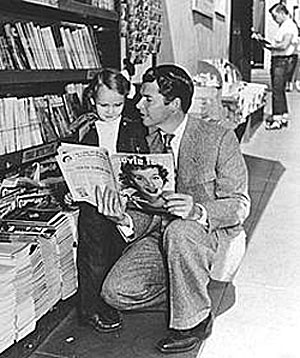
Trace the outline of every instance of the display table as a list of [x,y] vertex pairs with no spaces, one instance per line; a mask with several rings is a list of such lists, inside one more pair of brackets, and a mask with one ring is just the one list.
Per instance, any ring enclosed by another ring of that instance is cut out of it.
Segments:
[[236,132],[240,141],[248,142],[250,138],[250,128],[253,121],[263,121],[263,109],[266,103],[267,85],[254,83],[241,82],[238,87],[233,87],[231,93],[230,91],[222,93],[222,103],[225,108],[233,111],[231,117],[229,113],[226,118],[229,118],[233,128]]
[[[235,67],[224,60],[220,61],[216,61],[209,62],[203,61],[199,61],[198,70],[197,74],[193,77],[195,88],[190,114],[195,115],[199,115],[204,119],[217,122],[227,128],[233,129],[238,133],[239,140],[249,140],[249,128],[251,125],[251,117],[259,113],[261,117],[263,113],[263,108],[266,102],[267,85],[255,83],[250,83],[242,81],[240,75]],[[243,126],[245,134],[237,128]]]

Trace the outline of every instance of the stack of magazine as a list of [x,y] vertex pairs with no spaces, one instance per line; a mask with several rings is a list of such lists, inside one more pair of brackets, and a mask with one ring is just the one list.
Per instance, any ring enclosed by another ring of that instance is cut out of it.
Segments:
[[30,258],[31,243],[19,242],[0,242],[0,265],[4,275],[1,275],[1,301],[0,333],[1,331],[0,344],[0,348],[8,347],[14,341],[18,341],[34,330],[36,324],[33,291],[32,268]]
[[72,226],[72,219],[63,213],[59,213],[49,221],[49,224],[55,227],[55,236],[58,253],[60,273],[61,285],[61,298],[66,299],[75,293],[77,289],[77,272],[74,260],[74,246],[76,246],[76,242],[77,238],[74,238],[74,234]]
[[15,279],[16,275],[16,268],[12,261],[11,257],[14,247],[11,245],[4,245],[0,243],[0,352],[4,351],[7,348],[14,343],[15,339],[15,318],[16,296],[16,292],[14,286]]
[[[40,213],[38,218],[37,212],[23,210],[9,218],[1,219],[0,226],[0,337],[0,353],[16,341],[20,340],[35,329],[36,322],[45,314],[61,299],[66,299],[76,292],[77,286],[77,273],[74,252],[74,243],[77,239],[76,232],[76,223],[77,211],[68,213],[52,211]],[[31,220],[34,215],[35,219]]]

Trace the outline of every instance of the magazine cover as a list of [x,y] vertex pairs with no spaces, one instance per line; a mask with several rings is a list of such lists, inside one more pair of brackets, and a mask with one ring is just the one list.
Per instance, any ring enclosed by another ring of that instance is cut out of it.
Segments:
[[121,153],[110,155],[106,149],[93,146],[65,143],[63,143],[58,149],[57,161],[63,175],[74,200],[79,202],[84,201],[96,206],[96,186],[98,186],[103,193],[106,187],[116,191],[129,207],[144,210],[150,210],[158,211],[163,210],[164,201],[163,196],[164,191],[175,191],[175,178],[173,157],[171,153],[163,154],[143,154]]

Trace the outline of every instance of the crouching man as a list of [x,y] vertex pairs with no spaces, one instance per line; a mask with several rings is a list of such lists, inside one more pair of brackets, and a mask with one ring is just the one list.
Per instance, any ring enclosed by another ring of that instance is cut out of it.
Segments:
[[193,95],[193,83],[186,71],[175,65],[170,64],[148,69],[143,76],[141,91],[142,98],[138,104],[144,125],[150,128],[147,139],[151,153],[166,152],[166,139],[171,134],[172,141],[167,143],[174,155],[176,170],[176,192],[169,192],[164,195],[164,207],[173,218],[165,224],[159,215],[133,211],[124,212],[114,194],[108,191],[98,197],[99,205],[104,206],[106,215],[120,225],[131,225],[135,240],[111,269],[104,282],[102,289],[102,296],[108,304],[119,310],[129,310],[146,309],[165,302],[168,307],[168,321],[169,333],[157,343],[157,348],[163,353],[173,353],[189,351],[200,345],[211,333],[213,322],[211,302],[207,288],[217,249],[222,240],[231,240],[239,235],[243,230],[242,225],[249,212],[250,201],[247,192],[247,170],[238,142],[233,132],[215,124],[211,124],[187,114]]

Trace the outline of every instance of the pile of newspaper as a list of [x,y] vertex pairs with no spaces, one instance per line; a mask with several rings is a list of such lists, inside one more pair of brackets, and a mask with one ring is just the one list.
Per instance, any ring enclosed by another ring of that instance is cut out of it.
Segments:
[[45,314],[61,299],[66,299],[75,293],[77,289],[77,272],[74,252],[77,240],[76,220],[78,212],[74,211],[69,213],[60,212],[55,214],[45,222],[17,220],[2,220],[2,228],[0,232],[0,353],[16,342],[23,338],[35,329],[37,321]]
[[15,341],[18,341],[34,330],[36,323],[34,302],[33,295],[33,291],[32,268],[30,258],[31,243],[17,242],[12,243],[4,242],[0,242],[0,263],[1,267],[0,312],[0,330],[1,334],[0,339],[0,347],[1,351],[5,349]]

